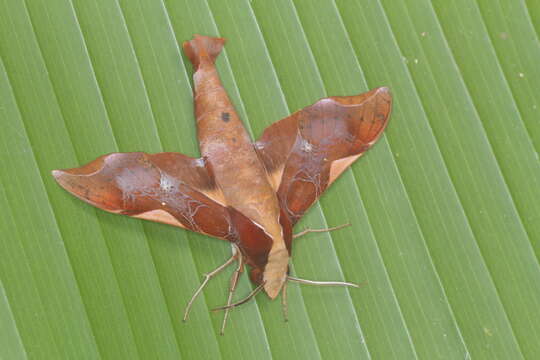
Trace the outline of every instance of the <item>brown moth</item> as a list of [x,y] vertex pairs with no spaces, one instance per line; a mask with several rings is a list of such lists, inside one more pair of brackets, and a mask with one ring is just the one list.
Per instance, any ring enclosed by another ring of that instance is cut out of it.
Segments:
[[[222,332],[230,309],[246,302],[263,289],[272,300],[281,292],[285,317],[286,313],[286,285],[288,280],[319,285],[356,285],[343,282],[320,282],[299,279],[289,276],[288,271],[293,239],[308,232],[332,230],[307,230],[293,236],[292,228],[308,209],[337,177],[376,142],[386,127],[392,101],[388,88],[383,87],[355,96],[325,98],[269,126],[256,143],[251,140],[222,85],[214,63],[224,44],[224,39],[195,35],[194,39],[182,45],[194,68],[194,85],[195,109],[201,158],[193,158],[173,152],[150,154],[140,152],[128,153],[114,153],[102,156],[82,167],[65,170],[53,170],[53,176],[62,187],[82,200],[106,211],[177,226],[231,242],[233,247],[233,255],[228,261],[207,275],[187,306],[184,319],[186,320],[192,303],[212,277],[236,260],[239,264],[232,278],[227,305],[221,308],[225,310]],[[250,266],[250,280],[258,286],[243,300],[232,304],[232,296],[245,263]]]

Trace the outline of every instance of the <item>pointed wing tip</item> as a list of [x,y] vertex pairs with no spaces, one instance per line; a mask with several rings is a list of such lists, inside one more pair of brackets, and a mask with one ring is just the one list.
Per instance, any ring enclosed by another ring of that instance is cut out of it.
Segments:
[[89,204],[109,212],[118,213],[123,210],[118,200],[118,196],[113,192],[107,192],[96,188],[97,184],[93,172],[89,174],[83,166],[79,168],[67,169],[60,169],[52,170],[51,174],[59,185],[66,191],[72,195]]
[[51,171],[51,175],[58,181],[58,177],[59,179],[62,175],[63,171],[58,169],[55,169]]
[[56,169],[51,171],[51,174],[59,185],[67,191],[77,196],[78,196],[74,190],[73,182],[73,178],[77,175],[70,173],[71,169]]
[[376,116],[380,122],[381,125],[373,130],[374,132],[371,140],[368,142],[370,146],[374,144],[380,137],[386,128],[388,124],[392,110],[392,106],[393,100],[391,92],[389,87],[384,86],[382,87],[376,88],[372,91],[378,112]]
[[386,98],[390,101],[392,100],[392,94],[389,88],[389,87],[384,86],[375,89],[375,94],[379,96],[382,96]]
[[69,191],[66,187],[66,179],[69,174],[66,170],[56,169],[51,171],[51,174],[59,185],[60,185],[65,189]]
[[59,185],[65,190],[71,193],[71,192],[68,188],[65,180],[65,171],[57,169],[51,171],[51,174],[57,183]]
[[[389,87],[384,86],[375,88],[367,92],[356,95],[331,97],[320,100],[315,106],[326,106],[333,103],[339,105],[345,112],[349,112],[348,116],[352,116],[353,121],[359,124],[364,124],[358,129],[362,135],[361,138],[369,147],[375,143],[385,129],[388,123],[392,107],[392,96]],[[363,112],[366,107],[372,110],[368,113],[370,117],[367,122],[364,118]]]
[[88,202],[88,200],[83,197],[81,193],[81,189],[75,186],[73,179],[74,175],[70,174],[67,170],[56,169],[51,171],[51,174],[59,185],[65,190],[69,193],[79,198],[84,201]]

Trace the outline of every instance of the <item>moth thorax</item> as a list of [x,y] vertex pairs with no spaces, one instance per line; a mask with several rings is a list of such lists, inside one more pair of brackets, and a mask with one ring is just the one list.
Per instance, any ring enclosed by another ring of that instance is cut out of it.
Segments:
[[289,254],[283,242],[279,243],[275,243],[268,255],[268,260],[263,273],[264,290],[271,299],[274,299],[279,293],[286,280],[288,268]]

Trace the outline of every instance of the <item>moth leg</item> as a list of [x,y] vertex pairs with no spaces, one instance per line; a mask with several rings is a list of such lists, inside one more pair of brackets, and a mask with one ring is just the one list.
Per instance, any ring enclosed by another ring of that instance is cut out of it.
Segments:
[[288,311],[287,292],[287,286],[288,282],[285,282],[283,285],[281,296],[281,300],[283,315],[285,323],[286,322],[288,322]]
[[243,299],[237,302],[230,305],[219,307],[211,310],[214,311],[225,310],[234,308],[235,307],[239,306],[249,301],[250,300],[262,290],[264,285],[264,281],[263,283],[259,285],[254,289]]
[[218,274],[237,259],[239,253],[240,252],[236,250],[233,244],[233,255],[226,262],[215,269],[209,273],[205,274],[205,278],[188,303],[185,310],[183,321],[187,321],[191,308],[193,304],[196,299],[200,294],[211,278]]
[[305,235],[309,233],[313,233],[328,232],[341,229],[347,227],[351,225],[350,223],[346,223],[335,227],[333,227],[322,229],[313,229],[309,228],[302,231],[298,233],[293,235],[293,239],[295,239]]
[[353,287],[358,288],[361,286],[358,284],[348,282],[332,281],[316,281],[298,278],[290,276],[287,276],[287,280],[304,284],[320,286],[349,286]]
[[[243,272],[244,261],[241,254],[237,249],[238,259],[238,266],[231,278],[231,282],[229,292],[227,303],[227,306],[230,306],[232,303],[232,298],[238,284],[238,281],[242,272]],[[224,317],[220,333],[222,336],[224,333],[224,331],[227,321],[230,309],[229,307],[225,309]]]

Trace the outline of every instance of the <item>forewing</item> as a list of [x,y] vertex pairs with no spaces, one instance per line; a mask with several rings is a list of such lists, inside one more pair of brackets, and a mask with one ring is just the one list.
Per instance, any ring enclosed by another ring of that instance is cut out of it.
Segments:
[[260,139],[255,145],[266,168],[283,208],[294,225],[305,212],[340,174],[375,143],[385,129],[390,112],[392,100],[388,88],[378,88],[369,92],[355,96],[325,98],[312,105],[301,110],[267,128]]
[[82,167],[65,170],[54,170],[53,175],[59,184],[69,192],[81,199],[97,207],[110,212],[169,224],[223,239],[232,240],[232,233],[229,214],[221,199],[221,194],[207,170],[203,159],[194,159],[178,153],[170,153],[148,154],[140,152],[116,153],[102,156]]

